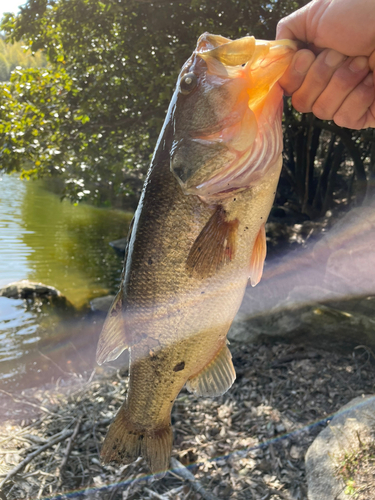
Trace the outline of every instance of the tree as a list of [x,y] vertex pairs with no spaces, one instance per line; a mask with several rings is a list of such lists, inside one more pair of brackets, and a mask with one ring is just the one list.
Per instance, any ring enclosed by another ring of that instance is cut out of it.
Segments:
[[59,173],[64,178],[68,195],[76,199],[87,197],[100,201],[105,197],[117,197],[131,193],[138,194],[171,97],[179,69],[191,53],[200,34],[205,31],[220,33],[233,38],[243,36],[249,33],[261,38],[273,38],[277,22],[283,16],[305,2],[248,0],[156,0],[29,0],[18,16],[8,15],[1,22],[8,41],[23,40],[33,51],[44,50],[50,66],[45,69],[15,70],[9,84],[0,87],[0,153],[1,167],[6,171],[23,171],[26,176],[38,176]]
[[46,65],[46,61],[41,51],[36,52],[33,56],[30,50],[25,50],[23,46],[22,42],[16,42],[12,44],[6,43],[3,36],[0,35],[0,81],[9,81],[11,72],[17,67],[26,68],[36,67],[41,68]]
[[[205,31],[222,34],[231,38],[252,34],[259,38],[273,39],[278,19],[307,2],[284,0],[110,0],[29,0],[18,16],[6,15],[1,24],[9,42],[21,40],[34,52],[42,49],[50,63],[47,69],[15,69],[10,82],[0,85],[0,152],[1,168],[6,171],[23,171],[25,176],[60,175],[65,183],[66,194],[77,200],[85,198],[99,202],[121,200],[134,208],[181,66],[190,55],[200,34]],[[288,204],[312,218],[320,216],[338,203],[361,203],[366,192],[367,178],[375,172],[375,149],[371,147],[373,132],[348,131],[294,111],[288,101],[285,110],[285,165],[282,182],[288,187],[287,196],[279,196],[279,202]]]

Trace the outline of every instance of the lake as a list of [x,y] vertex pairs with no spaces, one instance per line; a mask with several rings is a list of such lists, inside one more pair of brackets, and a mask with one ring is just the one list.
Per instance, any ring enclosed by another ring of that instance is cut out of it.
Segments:
[[[92,298],[116,292],[120,281],[122,260],[109,245],[110,241],[126,236],[132,215],[116,210],[98,208],[85,204],[74,205],[67,200],[61,201],[58,195],[47,190],[42,182],[22,181],[16,176],[0,175],[0,288],[12,282],[24,279],[39,282],[56,287],[76,308],[84,311]],[[39,315],[25,306],[25,301],[0,297],[0,381],[11,386],[23,387],[46,381],[54,372],[51,367],[55,368],[60,375],[85,369],[89,370],[94,368],[91,362],[101,319],[84,321],[81,314],[68,318],[44,311]]]

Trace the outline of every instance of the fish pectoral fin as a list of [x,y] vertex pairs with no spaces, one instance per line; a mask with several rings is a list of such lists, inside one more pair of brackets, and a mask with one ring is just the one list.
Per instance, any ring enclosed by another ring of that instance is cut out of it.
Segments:
[[222,395],[231,387],[236,377],[235,370],[232,361],[232,357],[229,349],[226,344],[225,344],[214,359],[197,375],[187,381],[186,388],[196,396],[210,397],[214,397]]
[[250,282],[253,287],[257,285],[261,279],[263,273],[264,261],[265,261],[267,248],[266,243],[266,239],[265,224],[263,224],[259,231],[259,232],[255,241],[250,261]]
[[153,473],[159,473],[168,470],[170,460],[173,438],[171,425],[170,421],[158,428],[154,429],[140,429],[139,426],[132,424],[131,415],[125,404],[121,407],[109,429],[101,451],[101,459],[105,463],[114,461],[123,464],[127,464],[132,462],[140,456],[144,457]]
[[186,263],[186,269],[194,276],[200,278],[205,278],[212,275],[224,264],[229,262],[234,258],[236,247],[236,241],[237,231],[239,223],[238,218],[227,222],[226,213],[222,206],[218,205],[215,211],[208,221],[195,241],[189,253]]
[[101,332],[98,343],[96,354],[96,360],[99,365],[117,359],[123,351],[129,347],[130,343],[130,338],[127,338],[126,330],[124,324],[123,295],[122,289],[119,291],[109,311]]

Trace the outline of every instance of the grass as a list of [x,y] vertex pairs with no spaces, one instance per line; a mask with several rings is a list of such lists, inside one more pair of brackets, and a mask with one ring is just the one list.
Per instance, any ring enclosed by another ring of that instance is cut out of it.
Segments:
[[338,467],[337,473],[343,480],[345,484],[345,494],[357,500],[361,500],[368,499],[368,492],[370,488],[373,488],[374,484],[375,456],[375,441],[366,444],[362,443],[358,435],[359,443],[359,447],[356,451],[346,452]]

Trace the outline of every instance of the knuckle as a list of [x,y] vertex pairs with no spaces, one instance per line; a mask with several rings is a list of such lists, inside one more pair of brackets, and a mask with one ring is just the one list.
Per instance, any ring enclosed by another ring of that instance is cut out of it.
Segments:
[[334,117],[332,112],[328,110],[327,106],[317,100],[312,107],[312,111],[315,116],[320,119],[325,120],[330,120]]
[[282,18],[284,19],[279,20],[277,24],[277,31],[279,31],[285,26],[286,22],[286,18]]
[[292,103],[294,108],[298,111],[303,113],[307,113],[311,111],[311,104],[308,100],[305,95],[302,94],[302,95],[297,92],[293,94],[292,99]]
[[346,114],[345,114],[338,113],[334,115],[333,120],[335,124],[341,127],[350,128],[350,129],[359,130],[361,127],[358,120]]

